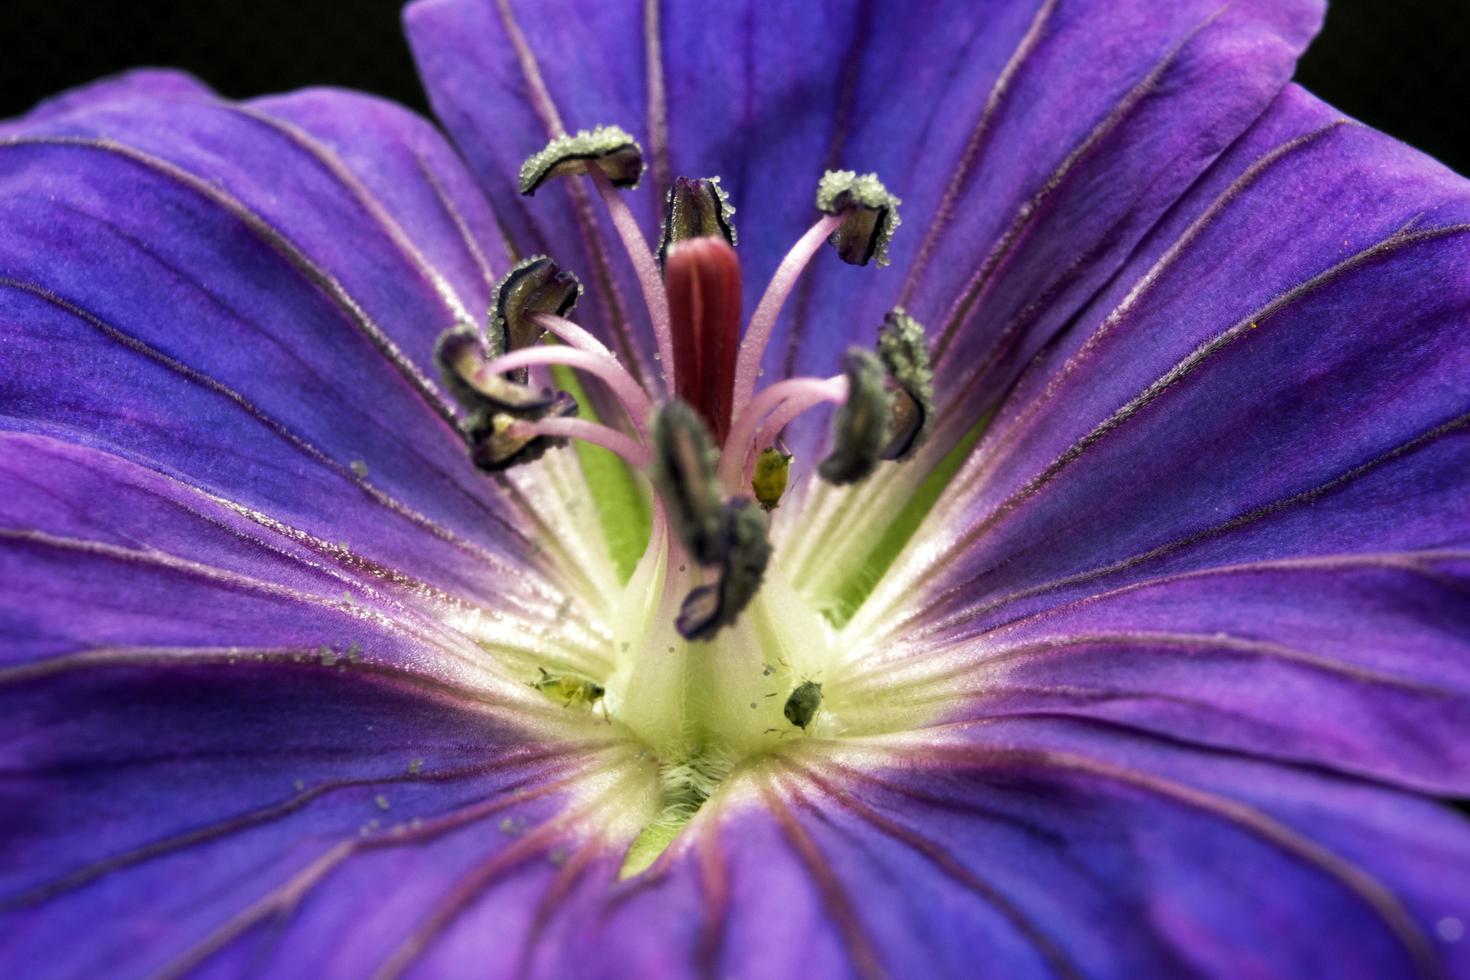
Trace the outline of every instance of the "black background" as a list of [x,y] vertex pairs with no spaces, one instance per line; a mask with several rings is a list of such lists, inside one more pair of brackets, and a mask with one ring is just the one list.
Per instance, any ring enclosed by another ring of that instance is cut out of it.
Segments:
[[[403,0],[0,0],[0,117],[17,114],[48,94],[93,78],[138,65],[170,65],[193,71],[226,95],[241,97],[316,84],[334,84],[369,90],[426,111],[424,97],[398,23]],[[1331,5],[1326,28],[1300,64],[1299,80],[1346,112],[1431,153],[1462,173],[1470,174],[1470,0],[1339,0]]]

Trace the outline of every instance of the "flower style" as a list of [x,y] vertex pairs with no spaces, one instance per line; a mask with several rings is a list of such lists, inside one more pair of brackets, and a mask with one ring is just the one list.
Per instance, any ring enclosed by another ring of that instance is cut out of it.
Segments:
[[1470,344],[1470,186],[1429,159],[1341,116],[1288,81],[1323,12],[1318,0],[956,0],[927,5],[417,0],[405,20],[432,101],[458,152],[426,121],[368,96],[322,89],[232,104],[176,73],[142,71],[67,94],[0,128],[0,747],[0,961],[9,975],[838,976],[1470,976],[1470,827],[1436,798],[1470,794]]

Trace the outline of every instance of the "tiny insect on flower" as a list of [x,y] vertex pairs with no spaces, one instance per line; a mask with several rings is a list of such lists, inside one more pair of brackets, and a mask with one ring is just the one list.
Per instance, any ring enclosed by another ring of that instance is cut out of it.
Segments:
[[811,724],[822,704],[822,685],[807,679],[792,690],[783,707],[783,714],[792,725],[804,730]]

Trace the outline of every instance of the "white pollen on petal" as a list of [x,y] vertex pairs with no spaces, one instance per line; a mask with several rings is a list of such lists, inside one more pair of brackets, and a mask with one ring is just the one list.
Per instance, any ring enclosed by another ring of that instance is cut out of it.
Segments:
[[1457,917],[1451,916],[1444,916],[1436,923],[1436,932],[1441,939],[1446,942],[1457,942],[1463,937],[1465,929],[1463,921]]

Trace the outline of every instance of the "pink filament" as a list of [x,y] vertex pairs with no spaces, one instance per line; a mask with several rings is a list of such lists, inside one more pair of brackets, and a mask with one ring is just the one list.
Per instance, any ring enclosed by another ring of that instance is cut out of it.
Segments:
[[[763,448],[793,419],[806,410],[823,403],[846,401],[848,390],[846,377],[838,375],[827,379],[795,378],[780,381],[762,390],[737,419],[722,451],[719,473],[721,481],[731,493],[739,491],[749,479],[748,471],[752,454],[758,448]],[[756,437],[757,428],[767,415],[771,416]]]
[[541,313],[531,315],[531,321],[573,348],[601,356],[615,358],[611,350],[588,331],[573,322],[554,315]]
[[582,419],[570,418],[546,418],[536,421],[522,420],[512,423],[507,430],[508,434],[519,437],[538,436],[562,437],[576,439],[603,447],[620,456],[634,469],[644,469],[651,460],[650,452],[637,441],[618,430]]
[[753,396],[764,352],[783,307],[801,273],[825,241],[841,224],[844,217],[823,215],[797,242],[779,265],[753,315],[742,340],[737,360],[734,390],[733,413],[737,418],[742,414]]
[[674,391],[675,369],[668,303],[662,276],[655,259],[624,198],[598,166],[592,165],[587,171],[608,209],[610,217],[633,265],[648,309],[657,347],[661,373],[667,391]]
[[653,405],[644,391],[615,359],[570,347],[557,345],[539,345],[513,351],[487,362],[478,370],[487,374],[499,374],[534,365],[563,365],[595,375],[604,381],[623,405],[641,436],[653,411]]

